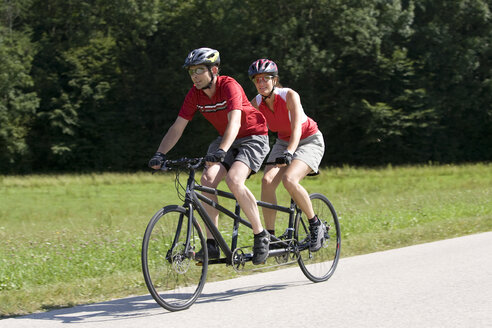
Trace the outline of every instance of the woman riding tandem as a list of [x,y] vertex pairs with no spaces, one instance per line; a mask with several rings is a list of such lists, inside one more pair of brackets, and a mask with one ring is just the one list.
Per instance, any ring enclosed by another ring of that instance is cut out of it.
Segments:
[[[322,134],[319,130],[316,122],[305,115],[298,93],[291,89],[280,86],[277,66],[273,61],[266,59],[259,59],[250,65],[248,74],[254,83],[259,94],[251,101],[252,105],[260,111],[265,117],[270,130],[278,133],[278,137],[275,143],[267,161],[276,163],[276,165],[267,165],[262,182],[262,192],[261,197],[262,201],[277,204],[276,190],[281,181],[293,199],[310,220],[310,250],[314,252],[321,248],[325,238],[326,228],[321,222],[314,211],[307,191],[300,185],[300,181],[311,172],[318,172],[318,168],[324,153],[324,142]],[[275,227],[276,211],[271,209],[263,208],[263,212],[266,228],[270,234],[275,234]]]
[[[241,86],[232,77],[218,75],[220,60],[219,51],[208,48],[200,48],[191,51],[187,57],[183,66],[187,69],[194,85],[189,91],[175,121],[163,138],[157,151],[149,162],[149,166],[155,169],[159,169],[165,161],[165,156],[176,144],[188,123],[198,110],[215,127],[220,135],[210,145],[205,159],[206,167],[201,178],[201,185],[215,189],[224,177],[229,188],[236,198],[241,208],[251,223],[254,235],[253,258],[253,264],[263,263],[267,258],[270,239],[268,232],[262,226],[255,197],[245,185],[245,181],[252,171],[257,172],[269,151],[268,138],[268,131],[264,116],[252,107]],[[210,259],[219,258],[220,250],[210,231],[207,228],[207,251]],[[218,211],[207,204],[203,204],[214,224],[218,225]],[[195,258],[203,259],[203,249],[196,253]],[[217,195],[206,194],[211,199],[217,203]]]

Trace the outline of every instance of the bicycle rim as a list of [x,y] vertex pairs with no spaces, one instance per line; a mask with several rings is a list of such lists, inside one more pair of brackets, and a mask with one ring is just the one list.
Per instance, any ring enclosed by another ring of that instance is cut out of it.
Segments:
[[207,259],[199,267],[193,257],[192,252],[196,252],[207,245],[197,222],[193,219],[193,226],[190,241],[190,252],[185,254],[186,235],[189,223],[187,210],[179,206],[166,206],[152,217],[145,232],[142,247],[142,269],[148,290],[157,303],[169,311],[177,311],[186,309],[194,303],[200,294],[206,281],[207,269]]
[[303,212],[296,220],[295,229],[295,236],[299,244],[301,250],[298,259],[298,263],[302,271],[307,278],[314,282],[320,282],[328,280],[333,274],[339,261],[341,243],[340,228],[337,215],[334,208],[328,199],[323,194],[310,194],[310,197],[314,211],[318,217],[327,227],[327,238],[324,242],[322,248],[316,252],[311,252],[307,246],[310,234],[308,219]]

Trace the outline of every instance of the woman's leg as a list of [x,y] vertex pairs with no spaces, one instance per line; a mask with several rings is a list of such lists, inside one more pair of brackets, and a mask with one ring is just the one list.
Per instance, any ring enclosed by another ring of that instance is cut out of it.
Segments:
[[305,188],[300,185],[300,181],[310,172],[311,172],[311,168],[303,161],[294,159],[291,164],[287,167],[285,172],[282,177],[282,181],[284,186],[287,190],[296,203],[306,215],[310,219],[314,217],[315,215],[308,193]]
[[[268,165],[265,169],[264,175],[262,181],[261,200],[268,203],[277,204],[276,190],[282,179],[282,176],[286,169],[286,167],[277,167],[273,165]],[[267,207],[262,207],[262,210],[265,223],[265,226],[268,231],[275,231],[276,210],[265,208]]]

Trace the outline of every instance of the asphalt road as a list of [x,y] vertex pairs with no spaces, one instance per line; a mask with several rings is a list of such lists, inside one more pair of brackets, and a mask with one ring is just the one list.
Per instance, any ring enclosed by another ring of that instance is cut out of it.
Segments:
[[17,328],[57,327],[61,326],[118,328],[131,327],[145,328],[160,327],[172,328],[209,327],[307,327],[311,328],[322,327],[389,327],[393,328],[404,327],[492,327],[492,232],[479,234],[349,258],[342,258],[333,277],[325,283],[313,284],[305,278],[299,268],[295,266],[273,272],[245,276],[221,282],[206,284],[201,297],[190,309],[178,312],[169,312],[158,306],[149,295],[139,296],[8,319],[0,320],[0,327]]

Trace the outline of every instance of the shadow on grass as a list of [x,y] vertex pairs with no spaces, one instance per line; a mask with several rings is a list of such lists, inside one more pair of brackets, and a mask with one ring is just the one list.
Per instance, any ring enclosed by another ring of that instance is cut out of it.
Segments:
[[[150,295],[131,297],[87,305],[81,305],[69,308],[62,308],[43,313],[39,313],[12,318],[9,320],[38,320],[57,321],[63,323],[78,323],[101,322],[130,319],[138,317],[147,317],[164,315],[168,315],[173,313],[161,308],[153,299]],[[195,303],[192,307],[196,307],[201,304],[213,302],[227,302],[246,294],[274,291],[302,285],[309,284],[309,282],[290,282],[292,283],[277,284],[247,287],[227,290],[215,293],[202,293]]]

